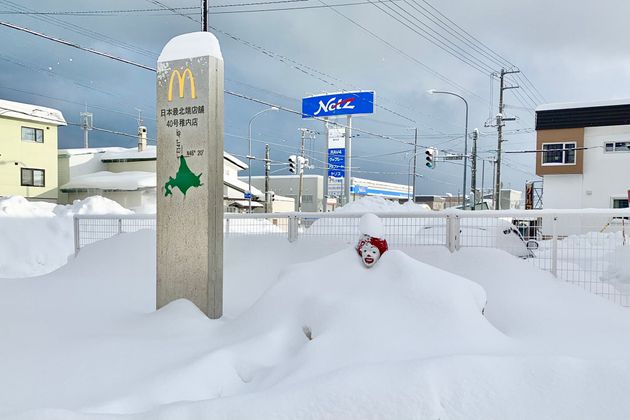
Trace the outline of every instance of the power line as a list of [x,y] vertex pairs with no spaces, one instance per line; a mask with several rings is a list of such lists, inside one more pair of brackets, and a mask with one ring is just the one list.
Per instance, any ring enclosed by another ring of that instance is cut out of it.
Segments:
[[[65,21],[53,16],[31,16],[32,18],[42,22],[45,22],[53,25],[98,41],[139,54],[153,58],[157,57],[156,53],[148,50],[113,38],[103,34]],[[15,10],[21,11],[36,12],[36,10],[23,7],[15,3],[8,0],[0,0],[0,3],[4,4]]]
[[405,52],[366,27],[337,10],[333,5],[329,5],[322,0],[318,0],[324,5],[330,8],[330,10],[342,17],[383,43],[393,50],[415,63],[434,76],[454,87],[466,92],[471,95],[479,99],[485,103],[485,99],[448,78],[411,55]]
[[118,57],[108,53],[104,53],[94,49],[87,47],[83,47],[77,44],[57,38],[38,32],[16,25],[11,24],[6,22],[0,21],[0,25],[21,31],[68,46],[85,51],[131,65],[148,70],[155,71],[153,68],[133,61]]
[[158,6],[164,9],[164,10],[168,10],[174,13],[184,17],[192,21],[197,23],[201,23],[201,21],[195,19],[190,16],[183,14],[178,10],[164,4],[157,0],[145,0],[148,2]]
[[[421,37],[464,63],[484,74],[488,74],[492,72],[492,68],[484,68],[484,65],[476,63],[473,58],[466,57],[464,54],[469,54],[464,51],[463,53],[457,51],[457,47],[453,47],[444,41],[439,39],[435,36],[410,19],[387,4],[382,5],[409,23],[406,23],[386,10],[374,3],[371,3],[376,7],[383,12]],[[413,17],[418,20],[406,10],[397,4],[393,4],[398,8],[402,10],[405,14]]]

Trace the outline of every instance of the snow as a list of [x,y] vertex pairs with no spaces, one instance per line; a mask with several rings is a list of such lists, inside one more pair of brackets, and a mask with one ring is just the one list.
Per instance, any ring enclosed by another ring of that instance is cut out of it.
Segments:
[[361,217],[359,224],[359,230],[362,234],[373,237],[378,238],[383,238],[384,234],[383,226],[381,220],[375,215],[371,213],[367,213]]
[[[124,234],[87,246],[58,270],[39,277],[0,280],[0,418],[31,419],[247,419],[408,419],[623,419],[630,409],[626,393],[630,386],[630,311],[561,281],[500,249],[466,248],[452,254],[444,247],[408,246],[386,252],[374,267],[366,269],[348,241],[316,238],[289,243],[280,228],[277,235],[226,235],[224,262],[224,318],[209,321],[190,301],[178,300],[155,312],[155,232],[146,231]],[[102,197],[86,200],[71,207],[34,203],[13,197],[0,201],[0,259],[14,244],[48,241],[48,254],[62,247],[55,230],[40,228],[66,214],[114,209]],[[611,268],[621,282],[628,276],[629,246],[618,246],[620,264]],[[595,238],[578,236],[564,239],[589,247]],[[366,231],[379,227],[376,218],[368,216],[362,224]],[[22,256],[16,253],[8,265],[12,269]],[[234,219],[236,229],[252,220]]]
[[0,99],[0,115],[4,117],[8,117],[23,120],[38,122],[58,126],[63,126],[67,125],[61,111],[55,109],[34,105],[4,100]]
[[117,150],[106,150],[104,154],[101,157],[101,161],[124,160],[134,159],[137,160],[155,160],[157,157],[157,146],[147,146],[145,150],[139,152],[137,148],[132,148]]
[[606,106],[625,105],[630,104],[630,99],[626,98],[621,98],[619,99],[614,99],[594,101],[573,102],[542,104],[536,107],[535,111],[547,111],[551,110],[572,109]]
[[80,148],[58,149],[58,156],[69,156],[89,154],[95,154],[109,152],[124,152],[131,149],[119,147],[101,147],[99,148]]
[[97,196],[75,201],[72,205],[58,205],[46,202],[32,202],[18,196],[0,198],[0,243],[0,278],[11,277],[25,277],[45,274],[66,264],[68,257],[74,253],[73,225],[72,216],[76,214],[128,214],[132,213],[115,202],[102,197]]
[[557,280],[498,250],[470,249],[451,254],[441,246],[388,251],[370,271],[364,268],[353,249],[344,244],[320,241],[289,244],[285,238],[253,237],[227,239],[225,263],[226,317],[210,321],[188,301],[178,300],[155,312],[155,234],[146,231],[123,235],[89,246],[60,270],[40,278],[0,280],[0,372],[0,417],[27,419],[80,419],[105,418],[162,419],[203,418],[309,419],[422,418],[479,419],[624,418],[630,407],[625,393],[630,385],[630,316],[626,310]]
[[218,40],[211,32],[194,32],[180,35],[173,38],[165,45],[158,59],[158,62],[165,62],[177,60],[186,59],[204,56],[210,56],[218,59],[223,60]]
[[134,171],[128,171],[116,173],[104,171],[97,172],[73,177],[70,182],[60,187],[62,191],[68,190],[83,189],[117,190],[128,191],[133,191],[145,188],[156,188],[156,173],[152,172]]
[[374,213],[393,212],[408,212],[431,211],[429,206],[425,204],[417,204],[410,201],[400,205],[398,202],[387,200],[381,197],[371,196],[365,196],[336,209],[335,212],[340,213],[359,213],[370,212]]

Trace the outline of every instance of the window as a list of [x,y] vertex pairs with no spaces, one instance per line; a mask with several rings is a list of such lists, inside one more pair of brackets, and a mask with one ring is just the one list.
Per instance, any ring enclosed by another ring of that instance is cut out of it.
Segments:
[[301,201],[305,204],[309,204],[313,203],[313,195],[304,195],[303,197],[303,201]]
[[604,147],[605,152],[630,152],[630,141],[624,141],[620,142],[605,142]]
[[21,168],[21,185],[26,186],[45,187],[45,170],[39,169]]
[[575,154],[576,142],[570,143],[555,143],[543,144],[542,165],[568,165],[575,164]]
[[34,142],[43,143],[44,139],[44,134],[43,129],[39,129],[27,127],[21,127],[21,133],[22,141],[30,141]]
[[629,203],[627,198],[613,198],[612,201],[612,207],[615,208],[627,208],[629,207]]

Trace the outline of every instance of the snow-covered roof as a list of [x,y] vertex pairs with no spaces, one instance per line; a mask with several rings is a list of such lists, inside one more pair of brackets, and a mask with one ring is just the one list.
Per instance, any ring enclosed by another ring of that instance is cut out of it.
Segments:
[[71,156],[78,155],[93,154],[109,152],[124,152],[130,149],[119,147],[102,147],[100,148],[76,148],[62,149],[58,149],[58,156]]
[[225,159],[233,163],[240,168],[244,170],[244,169],[248,169],[248,165],[227,152],[224,152],[224,159]]
[[59,188],[63,191],[73,190],[96,189],[105,190],[135,191],[141,189],[156,187],[156,174],[153,172],[131,171],[115,173],[104,171],[78,176],[71,179],[71,181]]
[[[156,160],[157,156],[157,146],[148,146],[144,151],[140,152],[135,148],[110,147],[94,148],[83,148],[59,149],[58,154],[60,156],[68,156],[88,154],[94,154],[103,153],[100,157],[101,161],[107,162],[123,160],[121,161],[138,160]],[[228,160],[243,170],[248,168],[248,165],[227,152],[224,152],[224,159]]]
[[[237,179],[224,179],[224,184],[227,186],[242,192],[248,191],[249,187],[248,183],[242,181]],[[251,187],[251,191],[254,196],[264,199],[265,195],[262,191],[252,185]]]
[[67,125],[61,111],[54,109],[40,106],[4,100],[0,99],[0,117],[5,117],[48,124],[57,126],[62,125]]
[[223,60],[219,43],[216,37],[211,32],[194,32],[180,35],[173,38],[164,46],[158,59],[158,62],[163,62],[205,56],[211,56]]
[[114,161],[145,160],[156,160],[157,156],[157,146],[147,146],[145,150],[139,152],[137,148],[122,149],[120,150],[109,150],[104,153],[101,157],[101,161],[105,162],[110,161]]
[[630,99],[625,98],[623,99],[614,99],[594,101],[582,102],[553,103],[540,105],[534,110],[539,111],[544,111],[566,109],[586,108],[595,107],[607,106],[624,105],[630,105]]

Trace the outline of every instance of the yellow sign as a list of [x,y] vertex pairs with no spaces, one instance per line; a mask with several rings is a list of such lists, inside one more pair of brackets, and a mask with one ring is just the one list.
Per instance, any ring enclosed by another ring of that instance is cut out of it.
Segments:
[[179,91],[179,97],[182,98],[184,97],[185,80],[187,75],[190,82],[190,90],[192,99],[196,99],[195,84],[193,75],[190,69],[186,68],[182,74],[177,69],[173,70],[170,77],[168,93],[168,102],[172,101],[173,93],[173,83],[177,75]]

